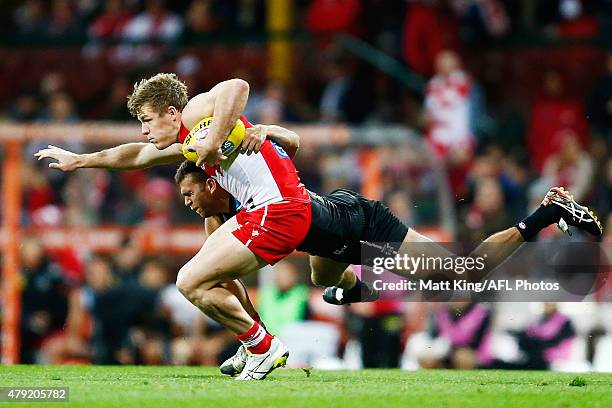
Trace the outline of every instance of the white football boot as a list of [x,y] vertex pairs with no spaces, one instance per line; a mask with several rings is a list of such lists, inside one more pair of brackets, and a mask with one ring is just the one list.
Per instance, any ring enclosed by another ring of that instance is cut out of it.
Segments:
[[226,375],[233,376],[240,374],[243,370],[245,366],[247,358],[247,353],[245,345],[240,345],[236,353],[231,357],[226,360],[221,364],[220,369],[221,373]]
[[273,337],[270,348],[266,353],[260,354],[253,354],[247,350],[246,353],[247,357],[245,366],[241,373],[235,380],[263,380],[270,372],[279,367],[285,367],[289,352],[285,345],[276,337]]

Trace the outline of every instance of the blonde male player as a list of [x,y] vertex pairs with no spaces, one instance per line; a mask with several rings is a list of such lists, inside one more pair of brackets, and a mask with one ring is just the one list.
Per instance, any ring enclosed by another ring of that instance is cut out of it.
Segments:
[[59,161],[49,166],[67,171],[83,167],[99,167],[121,169],[141,168],[183,160],[182,142],[192,128],[203,118],[213,115],[214,119],[206,139],[197,144],[195,150],[208,174],[242,203],[245,210],[226,222],[209,237],[199,252],[179,270],[176,284],[180,291],[206,314],[234,333],[248,350],[246,366],[237,380],[251,380],[262,379],[276,367],[284,365],[288,355],[287,349],[277,338],[270,335],[246,311],[234,293],[219,285],[258,270],[267,264],[273,264],[292,252],[305,237],[310,221],[310,198],[300,181],[293,163],[283,148],[266,140],[256,154],[238,156],[226,172],[217,165],[224,159],[220,151],[220,146],[240,116],[248,98],[249,86],[245,81],[234,79],[219,83],[208,92],[197,95],[189,100],[186,85],[173,74],[158,74],[136,84],[133,92],[128,99],[128,110],[141,121],[141,133],[150,143],[129,143],[95,153],[78,155],[53,147],[37,153],[39,158],[50,157]]
[[[142,133],[151,144],[131,143],[91,154],[79,155],[53,147],[37,152],[39,159],[47,157],[59,160],[49,166],[67,171],[82,167],[129,168],[142,168],[183,159],[181,143],[192,128],[204,117],[215,116],[208,137],[194,146],[206,173],[224,189],[243,204],[244,209],[219,227],[206,241],[201,250],[179,271],[176,284],[183,294],[204,312],[235,333],[248,351],[245,366],[238,380],[262,379],[275,368],[285,363],[289,352],[280,341],[266,332],[249,314],[235,295],[221,285],[257,270],[266,264],[273,264],[299,247],[315,255],[311,261],[314,282],[327,286],[328,301],[339,304],[360,300],[361,284],[347,266],[358,253],[359,237],[351,234],[368,234],[373,242],[428,242],[427,238],[413,230],[394,222],[387,209],[350,191],[339,191],[330,199],[314,195],[315,205],[299,179],[290,157],[281,146],[265,140],[256,154],[239,156],[226,171],[217,166],[223,158],[219,148],[239,117],[248,97],[248,83],[237,79],[223,82],[188,101],[186,86],[172,74],[159,74],[137,83],[128,100],[128,110],[142,122]],[[569,224],[599,235],[602,227],[585,207],[579,206],[563,189],[551,189],[540,208],[516,226],[491,236],[485,242],[509,243],[500,247],[498,253],[489,254],[487,263],[497,265],[526,240],[532,239],[541,229],[562,219]],[[306,242],[314,207],[318,218],[315,227],[324,228],[330,239],[339,234],[353,243],[353,247],[334,248],[321,242]],[[435,253],[427,256],[449,256],[446,252],[430,247]],[[335,210],[340,205],[348,211],[340,213]],[[247,127],[252,127],[245,118],[241,118]],[[425,269],[416,276],[428,275]]]

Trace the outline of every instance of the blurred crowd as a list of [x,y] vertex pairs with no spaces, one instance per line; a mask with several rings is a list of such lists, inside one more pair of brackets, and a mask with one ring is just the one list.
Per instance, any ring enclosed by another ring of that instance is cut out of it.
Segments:
[[[449,238],[472,243],[515,223],[538,205],[550,185],[564,185],[599,214],[605,229],[604,242],[612,242],[612,54],[592,44],[610,33],[610,16],[604,12],[607,1],[551,0],[534,2],[449,0],[429,1],[328,0],[296,1],[295,29],[310,35],[296,50],[295,76],[288,82],[265,79],[266,55],[258,37],[266,32],[265,0],[194,0],[190,1],[136,0],[26,0],[3,8],[1,38],[8,44],[44,41],[70,44],[42,51],[10,48],[16,57],[0,64],[0,76],[12,78],[0,92],[2,120],[29,123],[67,124],[88,120],[132,121],[124,104],[134,81],[155,71],[177,71],[193,95],[232,75],[250,81],[252,91],[244,114],[254,123],[346,123],[356,129],[369,129],[379,142],[313,148],[304,140],[295,163],[307,188],[325,194],[338,187],[365,191],[372,152],[378,157],[377,195],[407,226],[440,226],[445,196],[452,219]],[[532,305],[524,308],[520,326],[503,325],[513,307],[464,303],[428,305],[385,303],[336,308],[321,303],[319,291],[307,285],[307,267],[300,257],[261,272],[251,291],[264,322],[290,346],[295,364],[328,367],[506,367],[549,368],[563,363],[593,367],[600,363],[595,344],[610,356],[610,330],[604,318],[593,318],[586,326],[584,316],[604,316],[605,306]],[[128,238],[120,251],[112,254],[84,254],[74,249],[46,250],[36,238],[22,244],[22,362],[117,364],[217,364],[235,350],[235,339],[192,307],[172,285],[182,258],[148,256]],[[172,179],[174,165],[144,171],[112,172],[94,168],[65,174],[34,160],[32,154],[49,143],[43,140],[30,142],[25,150],[22,226],[166,226],[202,222],[182,205]],[[337,37],[343,34],[355,36],[396,59],[423,82],[410,85],[380,70],[343,48]],[[541,41],[587,40],[557,51],[537,47],[533,53],[509,50],[504,44],[520,35],[535,36]],[[405,140],[389,139],[386,133],[389,124],[410,128]],[[105,147],[66,141],[60,146],[80,153]],[[219,46],[215,41],[233,34],[246,44]],[[560,234],[552,228],[541,233],[541,240],[556,240]],[[303,341],[310,335],[325,340],[313,345]],[[41,58],[38,68],[23,68]],[[539,63],[543,51],[550,62]]]
[[[320,289],[314,289],[307,282],[307,260],[302,257],[293,257],[260,271],[257,284],[250,285],[249,294],[268,330],[282,339],[292,352],[291,365],[295,367],[314,367],[324,369],[400,367],[404,369],[441,368],[551,369],[569,371],[612,371],[610,305],[605,303],[476,303],[468,301],[456,301],[448,303],[409,303],[394,301],[356,304],[346,307],[333,306],[323,302]],[[233,335],[205,316],[179,293],[172,279],[177,259],[145,256],[137,245],[127,241],[122,249],[111,255],[94,255],[80,268],[69,261],[74,258],[70,251],[49,251],[35,238],[25,240],[21,247],[22,271],[21,363],[78,364],[217,365],[233,354],[239,345]]]

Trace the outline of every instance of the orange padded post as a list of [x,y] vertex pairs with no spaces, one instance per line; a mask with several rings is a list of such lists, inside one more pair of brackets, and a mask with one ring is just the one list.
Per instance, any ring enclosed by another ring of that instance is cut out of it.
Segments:
[[19,250],[21,187],[21,145],[19,141],[14,140],[5,143],[5,154],[2,171],[2,204],[3,212],[2,223],[5,238],[3,246],[2,285],[3,314],[2,325],[2,364],[15,364],[19,362],[20,346],[20,322],[21,290],[19,282]]

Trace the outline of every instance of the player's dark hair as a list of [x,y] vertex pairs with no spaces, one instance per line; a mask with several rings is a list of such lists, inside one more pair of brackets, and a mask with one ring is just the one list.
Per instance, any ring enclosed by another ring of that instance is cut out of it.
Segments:
[[184,160],[178,168],[175,174],[174,179],[176,184],[180,184],[190,173],[202,181],[206,181],[209,177],[207,173],[200,167],[196,166],[195,163],[188,160]]

